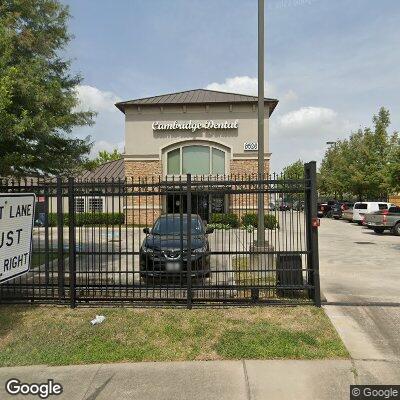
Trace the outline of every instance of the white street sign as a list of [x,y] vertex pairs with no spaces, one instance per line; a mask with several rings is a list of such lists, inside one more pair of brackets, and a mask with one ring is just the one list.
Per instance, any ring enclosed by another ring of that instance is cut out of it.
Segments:
[[4,282],[15,277],[28,272],[31,260],[32,238],[32,231],[34,219],[35,201],[35,194],[8,194],[0,194],[0,283]]

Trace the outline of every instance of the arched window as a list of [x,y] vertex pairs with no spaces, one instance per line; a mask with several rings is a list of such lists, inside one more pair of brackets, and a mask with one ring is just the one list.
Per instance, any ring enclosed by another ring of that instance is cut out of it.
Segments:
[[196,175],[204,175],[211,174],[215,175],[220,174],[225,174],[225,151],[224,151],[212,146],[202,145],[185,145],[167,152],[167,175],[177,175],[190,173]]

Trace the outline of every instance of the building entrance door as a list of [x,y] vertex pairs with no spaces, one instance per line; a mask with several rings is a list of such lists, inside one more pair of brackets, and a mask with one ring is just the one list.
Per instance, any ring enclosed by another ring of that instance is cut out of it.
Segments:
[[[217,194],[211,194],[193,193],[191,196],[191,200],[192,214],[196,214],[200,215],[203,220],[208,223],[210,221],[210,217],[212,213],[225,213],[225,196]],[[184,195],[167,194],[167,213],[176,213],[176,214],[181,212],[181,206],[183,214],[187,213],[187,197]]]

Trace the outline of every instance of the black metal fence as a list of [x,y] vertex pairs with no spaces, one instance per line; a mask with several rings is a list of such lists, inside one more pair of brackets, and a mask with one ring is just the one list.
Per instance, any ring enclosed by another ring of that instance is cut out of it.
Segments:
[[[290,180],[282,175],[256,176],[186,176],[177,178],[128,180],[84,181],[72,178],[46,181],[0,179],[0,193],[35,193],[37,197],[31,269],[28,273],[0,285],[0,302],[44,302],[67,304],[73,307],[87,303],[183,305],[189,307],[202,304],[282,304],[313,303],[320,306],[318,250],[316,173],[315,162],[305,165],[305,176]],[[265,215],[265,243],[257,243],[257,199],[260,193],[264,193]]]

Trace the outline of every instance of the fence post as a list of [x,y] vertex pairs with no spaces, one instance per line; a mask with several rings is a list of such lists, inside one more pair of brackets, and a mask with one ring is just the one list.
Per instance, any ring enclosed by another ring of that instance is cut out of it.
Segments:
[[313,220],[317,219],[317,199],[316,168],[316,161],[305,164],[305,181],[307,186],[305,204],[307,240],[307,249],[309,252],[307,259],[308,279],[308,284],[313,285],[312,296],[316,306],[321,307],[319,264],[318,237],[318,228],[313,226]]
[[187,291],[187,308],[190,309],[192,308],[192,289],[191,280],[192,260],[191,237],[191,215],[192,211],[191,194],[191,174],[187,174],[187,233]]
[[60,303],[63,300],[65,293],[64,287],[65,283],[64,254],[64,248],[63,221],[63,203],[62,180],[60,177],[57,177],[56,196],[57,194],[57,236],[58,270],[58,285],[59,299]]
[[50,262],[49,255],[50,248],[49,239],[49,190],[47,185],[45,182],[44,195],[44,211],[45,215],[44,217],[45,239],[45,280],[46,290],[49,283],[49,267]]
[[76,304],[76,245],[75,234],[76,236],[75,227],[75,214],[74,191],[74,178],[70,177],[68,180],[68,203],[69,213],[68,217],[69,235],[69,266],[70,304],[71,308],[75,308]]

